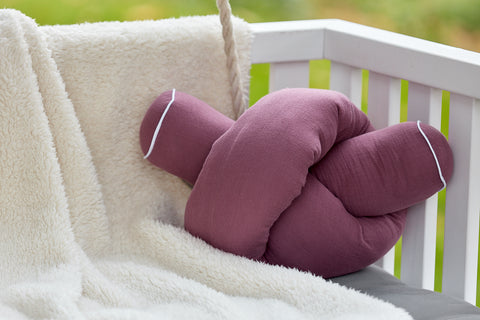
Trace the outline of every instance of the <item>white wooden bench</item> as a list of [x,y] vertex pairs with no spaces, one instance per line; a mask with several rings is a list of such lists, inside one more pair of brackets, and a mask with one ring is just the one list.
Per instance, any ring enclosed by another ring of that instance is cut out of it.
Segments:
[[[288,87],[309,87],[309,62],[313,60],[326,59],[331,61],[330,88],[346,94],[359,107],[362,97],[362,70],[369,70],[368,99],[368,114],[375,127],[380,128],[400,122],[400,97],[401,79],[409,80],[408,105],[408,120],[421,120],[441,129],[442,90],[450,91],[449,141],[454,153],[455,161],[454,174],[446,192],[442,292],[475,304],[477,295],[477,277],[480,203],[480,54],[411,37],[339,20],[311,20],[252,24],[255,36],[252,49],[252,63],[270,63],[269,91]],[[402,242],[401,279],[409,285],[433,290],[434,286],[438,194],[411,209]],[[392,274],[394,266],[394,254],[393,250],[377,263]]]

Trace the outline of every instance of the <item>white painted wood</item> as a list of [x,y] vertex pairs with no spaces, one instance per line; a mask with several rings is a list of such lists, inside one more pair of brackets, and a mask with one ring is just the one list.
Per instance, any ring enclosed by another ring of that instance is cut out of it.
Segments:
[[255,37],[252,46],[252,63],[260,63],[323,59],[327,59],[355,67],[369,70],[396,78],[409,80],[429,86],[455,92],[464,95],[480,99],[480,91],[478,87],[480,80],[480,54],[473,52],[374,28],[339,20],[309,20],[307,21],[294,21],[252,24],[252,29]]
[[480,101],[475,99],[452,93],[450,99],[450,110],[449,139],[454,155],[454,173],[452,179],[447,187],[446,200],[445,227],[443,277],[442,291],[475,304],[476,295],[479,225],[480,203]]
[[252,63],[261,63],[282,62],[306,60],[318,60],[323,58],[324,32],[329,20],[309,20],[307,21],[293,21],[266,23],[256,23],[251,25],[254,35],[254,39],[252,45],[251,59]]
[[413,82],[409,82],[408,111],[408,121],[415,121],[419,120],[425,122],[439,130],[441,129],[442,96],[442,90],[434,88],[431,88],[427,86]]
[[[401,279],[406,283],[414,286],[434,290],[435,268],[436,240],[437,214],[438,206],[438,195],[436,194],[425,201],[409,208],[405,230],[403,235],[402,248],[402,256]],[[427,87],[417,83],[409,82],[409,88],[408,103],[409,107],[408,112],[408,121],[415,121],[419,120],[429,124],[440,130],[441,124],[441,114],[442,94],[441,90]],[[428,148],[427,143],[424,147]],[[434,160],[432,156],[432,164]]]
[[400,79],[396,79],[380,74],[371,71],[369,75],[368,106],[368,115],[373,125],[377,130],[400,122],[400,115],[401,81]]
[[283,62],[273,63],[270,65],[269,88],[270,92],[284,88],[309,87],[309,61],[299,61],[297,62]]
[[[400,108],[401,86],[401,81],[398,79],[393,79],[387,76],[370,71],[369,80],[368,107],[368,115],[373,125],[377,130],[399,122],[400,120]],[[382,258],[375,263],[388,272],[392,274],[394,273],[395,255],[395,248],[393,248]]]
[[361,108],[362,94],[362,69],[352,67],[332,61],[331,63],[330,82],[330,89],[333,90],[338,91],[344,94],[359,108]]
[[436,236],[437,209],[438,195],[436,194],[426,201],[409,208],[407,216],[407,220],[402,242],[401,278],[406,284],[430,290],[434,289],[435,272]]
[[394,274],[395,258],[395,248],[393,248],[388,252],[380,259],[374,263],[376,265],[380,267],[387,272],[393,275]]

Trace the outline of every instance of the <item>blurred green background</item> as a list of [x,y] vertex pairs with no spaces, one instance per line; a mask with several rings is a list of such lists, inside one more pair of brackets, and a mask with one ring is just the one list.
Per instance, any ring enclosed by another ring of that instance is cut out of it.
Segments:
[[[234,14],[250,22],[305,19],[337,18],[411,35],[480,52],[480,1],[476,0],[316,0],[230,0]],[[68,24],[89,21],[152,19],[190,15],[216,14],[215,0],[96,0],[0,0],[0,7],[16,8],[35,19],[40,24]]]
[[[480,0],[302,0],[230,0],[234,14],[250,22],[258,22],[288,20],[333,18],[342,19],[454,46],[474,51],[480,52]],[[217,10],[215,0],[72,0],[0,0],[0,7],[15,8],[35,19],[39,25],[68,24],[85,22],[108,21],[116,20],[121,21],[170,18],[191,15],[217,14]],[[250,104],[268,92],[269,65],[254,65],[251,72],[252,78]],[[435,290],[441,290],[441,279],[443,252],[443,233],[445,193],[441,192],[439,199],[439,205],[435,286]],[[328,61],[311,61],[310,87],[329,88],[329,71],[330,65]],[[448,136],[449,93],[444,91],[443,100],[442,131]],[[408,82],[402,79],[402,121],[406,120],[408,95]],[[368,71],[364,71],[363,76],[364,84],[362,109],[367,111]],[[400,264],[401,240],[397,246],[395,274],[400,275]]]

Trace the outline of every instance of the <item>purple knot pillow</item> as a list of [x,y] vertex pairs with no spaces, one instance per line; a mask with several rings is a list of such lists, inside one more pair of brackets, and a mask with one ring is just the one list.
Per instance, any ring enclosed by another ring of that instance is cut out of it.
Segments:
[[185,212],[185,228],[192,234],[201,238],[216,248],[256,260],[300,269],[328,278],[360,270],[382,257],[397,241],[403,230],[408,207],[427,198],[443,188],[452,175],[453,155],[446,139],[437,129],[422,123],[407,122],[375,131],[366,115],[339,92],[316,89],[285,89],[267,95],[250,108],[235,122],[221,114],[203,102],[183,92],[168,91],[159,96],[146,113],[140,129],[140,141],[143,152],[153,164],[191,183],[193,187]]

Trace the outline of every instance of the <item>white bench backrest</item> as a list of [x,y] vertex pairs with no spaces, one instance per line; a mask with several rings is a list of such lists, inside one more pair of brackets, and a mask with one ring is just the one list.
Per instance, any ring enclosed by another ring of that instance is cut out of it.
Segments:
[[[400,95],[401,79],[408,80],[408,120],[420,120],[441,129],[442,90],[450,91],[449,141],[454,153],[454,174],[448,186],[446,195],[444,253],[442,291],[475,304],[476,295],[480,210],[480,54],[378,29],[338,20],[310,20],[251,24],[255,35],[252,50],[252,63],[270,63],[269,91],[289,87],[309,87],[309,60],[327,59],[331,61],[330,88],[346,94],[358,107],[362,103],[362,69],[369,70],[368,97],[368,115],[375,127],[380,128],[400,122]],[[434,285],[438,194],[411,209],[402,242],[401,279],[411,285],[433,290]],[[393,274],[394,255],[392,250],[378,264]]]

